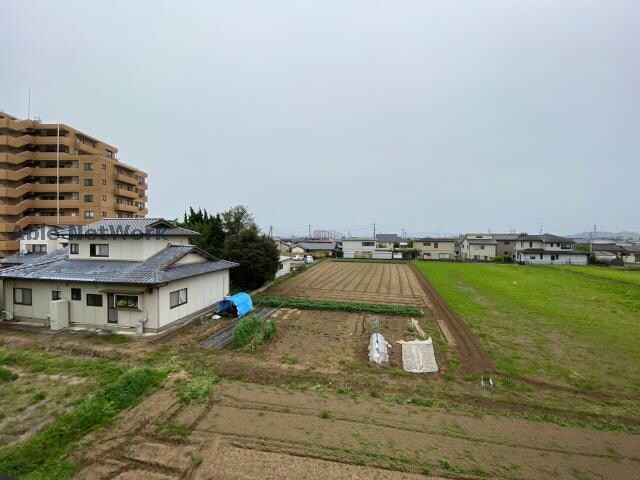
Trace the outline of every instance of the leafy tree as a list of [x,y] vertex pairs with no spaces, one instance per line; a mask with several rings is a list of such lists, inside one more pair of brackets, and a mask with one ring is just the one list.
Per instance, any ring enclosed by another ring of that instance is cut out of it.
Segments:
[[189,212],[185,212],[183,222],[179,224],[183,227],[199,232],[202,235],[192,238],[192,242],[199,247],[211,254],[217,257],[222,257],[226,235],[223,226],[223,222],[221,214],[211,215],[205,210],[199,209],[196,211],[190,207]]
[[231,270],[231,280],[236,287],[249,290],[258,288],[275,277],[279,262],[279,252],[275,244],[270,238],[258,234],[257,228],[252,228],[242,231],[237,235],[228,235],[225,241],[223,258],[239,263],[240,266]]
[[243,205],[237,205],[222,213],[223,226],[225,233],[229,235],[232,234],[237,235],[246,230],[254,230],[257,232],[258,228],[255,222],[254,216],[250,214],[247,207]]

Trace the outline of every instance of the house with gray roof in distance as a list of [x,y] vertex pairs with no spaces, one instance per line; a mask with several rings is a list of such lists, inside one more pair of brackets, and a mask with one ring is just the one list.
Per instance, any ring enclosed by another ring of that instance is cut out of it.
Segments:
[[331,257],[335,255],[337,242],[332,240],[308,240],[304,241],[300,241],[293,244],[290,251],[295,254],[300,254],[311,255],[314,257]]
[[589,253],[575,249],[575,243],[572,239],[546,233],[537,235],[522,234],[516,239],[515,254],[517,262],[521,264],[558,264],[581,265],[587,265]]
[[40,322],[57,330],[72,325],[126,329],[133,328],[150,332],[157,332],[204,313],[229,294],[229,271],[238,264],[216,258],[189,243],[189,238],[196,236],[197,232],[177,227],[160,218],[118,218],[107,219],[61,232],[69,245],[54,251],[37,255],[31,260],[0,270],[5,301],[4,318],[10,320],[26,320]]
[[452,260],[456,259],[456,239],[452,237],[426,237],[424,238],[416,238],[413,242],[413,248],[418,251],[418,258],[426,260]]
[[515,261],[515,245],[519,234],[515,233],[497,233],[492,235],[496,242],[496,255],[504,257],[506,259],[510,259],[510,261]]
[[492,234],[474,233],[469,233],[464,235],[461,245],[460,253],[463,260],[490,261],[497,255],[497,241],[494,239]]
[[396,234],[392,234],[378,233],[376,236],[377,248],[394,249],[395,245],[406,242],[401,237]]

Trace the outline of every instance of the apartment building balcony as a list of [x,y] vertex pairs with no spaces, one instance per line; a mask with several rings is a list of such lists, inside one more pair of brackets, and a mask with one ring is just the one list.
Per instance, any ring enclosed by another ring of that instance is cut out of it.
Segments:
[[135,176],[131,176],[124,174],[119,173],[115,173],[114,178],[118,181],[131,185],[138,186],[138,181],[136,177]]
[[136,205],[121,204],[116,202],[114,208],[117,211],[122,211],[126,212],[139,214],[139,207]]
[[20,244],[19,240],[0,240],[0,251],[14,251],[19,249],[19,244]]
[[129,190],[122,188],[115,187],[113,193],[117,196],[125,197],[131,199],[138,199],[139,196],[137,191]]

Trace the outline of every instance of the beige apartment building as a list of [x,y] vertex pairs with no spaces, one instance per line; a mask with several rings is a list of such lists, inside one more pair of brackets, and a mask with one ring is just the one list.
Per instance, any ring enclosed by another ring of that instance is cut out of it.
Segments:
[[116,148],[65,124],[46,124],[37,119],[22,120],[0,111],[0,258],[16,252],[20,244],[13,233],[37,225],[78,225],[91,223],[104,218],[132,218],[145,217],[147,213],[147,173],[118,161]]

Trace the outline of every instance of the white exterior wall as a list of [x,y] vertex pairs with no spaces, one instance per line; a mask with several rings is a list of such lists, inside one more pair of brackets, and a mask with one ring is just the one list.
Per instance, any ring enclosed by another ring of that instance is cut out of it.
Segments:
[[[462,254],[465,259],[473,260],[475,256],[479,256],[479,260],[485,261],[489,261],[496,256],[496,244],[487,244],[481,245],[470,243],[466,238],[462,244]],[[485,256],[487,257],[485,260]]]
[[291,272],[291,263],[292,261],[290,257],[280,257],[279,264],[279,268],[277,272],[276,273],[275,278],[278,278],[288,274]]
[[32,245],[40,245],[44,244],[47,245],[47,253],[51,253],[60,248],[62,248],[62,243],[67,241],[61,238],[56,238],[55,234],[58,230],[50,226],[43,226],[34,231],[30,232],[20,239],[20,252],[31,251]]
[[[216,303],[223,299],[229,295],[229,270],[223,270],[172,282],[169,284],[158,289],[159,298],[157,307],[159,312],[157,316],[159,323],[158,328],[162,328],[174,322],[199,311]],[[187,287],[187,303],[174,308],[170,308],[170,293]]]
[[[342,240],[342,249],[345,254],[348,252],[353,253],[358,252],[374,252],[376,249],[376,242],[373,240]],[[369,246],[363,246],[363,242],[368,243],[373,243]],[[354,258],[352,257],[345,257],[346,258]]]
[[[158,330],[174,322],[215,304],[229,294],[229,270],[223,270],[172,282],[162,287],[41,281],[33,280],[16,280],[8,279],[4,281],[5,309],[17,319],[45,322],[50,313],[51,291],[61,290],[62,299],[69,300],[69,324],[104,326],[109,325],[134,328],[139,320],[146,318],[145,330]],[[138,296],[138,309],[117,308],[118,323],[108,323],[108,308],[107,295],[109,291],[118,294]],[[13,287],[32,289],[32,305],[14,305],[13,300]],[[188,303],[171,309],[169,299],[170,292],[183,288],[187,288]],[[87,306],[86,294],[95,294],[102,295],[102,307]],[[71,300],[71,288],[81,288],[82,300]]]
[[[188,245],[188,237],[176,237],[156,238],[152,237],[148,239],[144,237],[140,239],[128,238],[106,238],[102,239],[98,238],[92,240],[86,239],[74,239],[69,241],[70,244],[75,243],[79,244],[79,254],[70,254],[69,259],[73,260],[80,259],[85,260],[89,259],[94,260],[124,260],[141,261],[147,259],[170,245]],[[90,244],[109,244],[109,257],[90,257]]]
[[552,253],[534,254],[525,254],[521,252],[518,252],[516,258],[517,262],[522,262],[528,264],[546,264],[569,265],[587,265],[588,261],[588,255],[575,255],[563,254],[560,252],[552,254],[558,256],[557,260],[551,260]]

